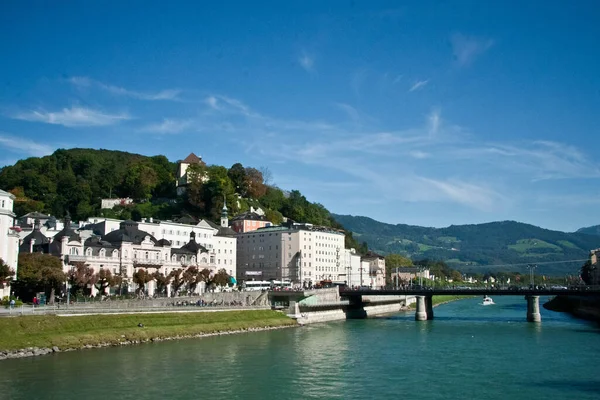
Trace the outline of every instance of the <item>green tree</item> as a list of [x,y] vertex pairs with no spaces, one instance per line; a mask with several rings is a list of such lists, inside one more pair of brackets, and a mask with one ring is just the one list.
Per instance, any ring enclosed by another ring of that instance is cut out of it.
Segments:
[[203,164],[192,164],[187,169],[186,173],[188,182],[187,181],[186,200],[192,206],[201,209],[205,209],[205,189],[204,185],[205,181],[208,176],[207,171],[207,167]]
[[38,292],[44,291],[49,299],[49,304],[54,304],[55,291],[60,290],[66,280],[66,276],[62,269],[62,264],[59,258],[47,254],[37,253],[24,253],[19,255],[18,266],[19,275],[17,280],[14,285],[16,295],[24,299],[31,298]]
[[581,268],[580,274],[583,281],[588,285],[596,285],[600,283],[600,274],[596,264],[592,264],[589,259]]
[[269,209],[276,211],[281,211],[286,201],[285,197],[282,191],[278,188],[271,187],[267,187],[265,194],[260,198],[260,203]]
[[15,271],[12,269],[0,258],[0,283],[3,283],[8,281],[15,275]]
[[385,257],[386,275],[386,279],[388,284],[393,282],[392,276],[395,272],[395,269],[398,268],[409,267],[413,265],[412,260],[408,258],[398,254],[390,254]]
[[279,211],[275,210],[267,209],[265,212],[265,217],[271,222],[275,225],[279,225],[281,224],[283,220],[283,216]]
[[462,281],[462,276],[460,272],[456,270],[452,270],[450,278],[455,282],[459,282]]
[[244,197],[247,195],[246,177],[246,173],[245,169],[241,163],[236,163],[228,170],[227,174],[231,181],[233,186],[237,193]]

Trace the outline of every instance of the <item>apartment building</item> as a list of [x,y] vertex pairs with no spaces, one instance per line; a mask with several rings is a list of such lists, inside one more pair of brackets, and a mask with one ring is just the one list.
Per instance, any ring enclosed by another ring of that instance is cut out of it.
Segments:
[[338,281],[345,282],[347,273],[346,267],[343,263],[344,253],[344,232],[324,227],[313,226],[312,224],[301,224],[293,223],[286,226],[276,226],[261,228],[254,231],[237,234],[238,280],[288,280],[297,284],[312,285],[324,280]]

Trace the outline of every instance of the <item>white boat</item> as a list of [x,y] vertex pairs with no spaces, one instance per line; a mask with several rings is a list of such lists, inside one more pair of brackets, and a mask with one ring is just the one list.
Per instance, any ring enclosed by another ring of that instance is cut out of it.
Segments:
[[492,298],[486,295],[483,299],[482,305],[491,305],[495,304]]

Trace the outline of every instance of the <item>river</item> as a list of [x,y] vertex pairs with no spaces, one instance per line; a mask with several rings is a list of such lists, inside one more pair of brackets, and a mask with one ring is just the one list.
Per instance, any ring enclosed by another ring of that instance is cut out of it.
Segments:
[[0,362],[0,398],[13,400],[50,399],[251,399],[376,399],[405,397],[414,400],[475,398],[480,399],[600,399],[600,377],[597,372],[600,355],[600,331],[597,326],[542,309],[542,324],[534,324],[525,322],[526,301],[519,297],[497,297],[493,306],[480,306],[481,299],[466,299],[435,307],[435,321],[415,322],[413,313],[399,314],[381,318],[330,323],[290,329],[114,348],[94,349]]

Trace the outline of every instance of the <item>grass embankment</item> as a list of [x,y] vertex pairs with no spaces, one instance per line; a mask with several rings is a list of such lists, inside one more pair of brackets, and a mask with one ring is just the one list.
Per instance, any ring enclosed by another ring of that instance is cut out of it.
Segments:
[[[57,345],[60,349],[79,348],[87,345],[116,344],[123,342],[135,342],[177,337],[188,337],[205,334],[251,329],[279,327],[295,325],[297,323],[280,312],[265,310],[254,310],[252,311],[204,312],[184,313],[103,315],[65,317],[48,315],[42,316],[24,316],[0,319],[0,351],[21,349],[31,347],[50,348]],[[140,322],[144,327],[139,327]]]
[[[470,298],[472,298],[476,296],[468,295],[437,295],[432,297],[432,306],[436,306],[438,305],[447,303],[452,301]],[[416,308],[416,304],[414,303],[409,305],[409,308],[414,309]]]

